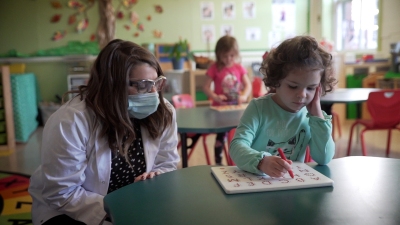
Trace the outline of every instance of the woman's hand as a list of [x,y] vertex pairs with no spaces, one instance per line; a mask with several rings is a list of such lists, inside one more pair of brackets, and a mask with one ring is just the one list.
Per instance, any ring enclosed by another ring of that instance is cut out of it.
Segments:
[[152,172],[146,173],[146,172],[140,175],[135,178],[134,182],[141,181],[148,179],[150,179],[154,177],[155,176],[157,176],[161,173],[159,172]]
[[306,106],[309,113],[313,116],[319,117],[323,119],[324,119],[321,108],[320,99],[322,93],[321,88],[321,84],[318,84],[320,85],[316,88],[314,97],[312,101]]
[[289,160],[286,161],[281,158],[277,156],[265,156],[262,160],[261,164],[260,164],[258,169],[266,174],[271,177],[283,177],[288,171],[292,169],[291,166],[292,162],[293,161]]

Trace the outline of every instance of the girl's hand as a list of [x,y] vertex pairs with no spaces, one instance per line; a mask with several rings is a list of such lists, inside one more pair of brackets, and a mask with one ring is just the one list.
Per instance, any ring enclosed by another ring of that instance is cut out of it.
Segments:
[[150,179],[160,174],[160,172],[154,172],[146,173],[146,172],[142,174],[135,178],[134,182],[141,181],[148,179]]
[[289,160],[286,161],[281,158],[277,156],[265,156],[260,165],[258,169],[271,177],[283,177],[288,171],[292,169],[291,166],[292,162],[293,161]]
[[321,88],[321,84],[318,84],[320,85],[316,88],[314,97],[312,101],[306,106],[308,111],[312,116],[316,116],[321,118],[324,119],[321,108],[320,99],[322,93]]
[[227,100],[227,97],[226,96],[222,94],[223,95],[218,95],[214,94],[213,99],[215,102],[222,103]]
[[247,98],[248,99],[246,96],[242,95],[240,95],[238,99],[238,104],[241,104],[247,102]]

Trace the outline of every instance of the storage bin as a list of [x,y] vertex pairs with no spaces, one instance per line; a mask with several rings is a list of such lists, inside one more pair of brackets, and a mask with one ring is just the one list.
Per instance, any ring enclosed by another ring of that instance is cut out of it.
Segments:
[[[368,75],[364,74],[356,74],[354,75],[348,75],[346,76],[346,80],[347,88],[361,88],[363,79]],[[346,114],[346,118],[351,119],[356,119],[357,117],[357,104],[355,103],[349,103],[351,104],[346,104],[346,109],[347,107]]]
[[14,117],[15,139],[18,142],[24,142],[28,141],[30,135],[37,129],[38,125],[37,116],[38,118],[38,108],[36,90],[36,76],[32,73],[28,73],[24,74],[15,74],[11,75],[11,87],[12,93],[13,113]]
[[206,94],[202,91],[196,91],[196,101],[203,101],[208,100],[208,98]]
[[12,64],[9,66],[10,70],[10,72],[11,74],[16,73],[25,73],[25,71],[26,65],[22,63],[17,63],[19,64]]

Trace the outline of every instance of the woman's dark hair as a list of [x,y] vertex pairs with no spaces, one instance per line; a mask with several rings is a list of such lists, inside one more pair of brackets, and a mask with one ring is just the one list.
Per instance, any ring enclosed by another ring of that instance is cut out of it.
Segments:
[[321,79],[322,95],[333,90],[333,86],[336,84],[336,80],[333,75],[332,60],[332,55],[323,49],[313,37],[307,36],[299,36],[283,41],[277,48],[273,49],[263,61],[259,71],[264,75],[263,81],[266,87],[274,89],[280,86],[280,82],[294,69],[316,70],[321,70]]
[[[95,123],[94,128],[101,128],[100,136],[107,136],[110,149],[115,153],[119,150],[121,155],[128,159],[127,152],[129,146],[135,138],[134,126],[130,119],[128,112],[128,89],[129,77],[134,67],[144,64],[147,64],[154,68],[159,76],[164,75],[157,60],[153,54],[144,48],[132,42],[117,39],[108,43],[100,53],[94,63],[92,67],[88,83],[79,87],[79,90],[75,92],[80,99],[85,101],[88,108],[93,111],[95,118]],[[164,102],[162,92],[159,92],[160,103],[156,111],[146,118],[139,120],[139,124],[147,129],[151,138],[155,139],[161,136],[163,132],[172,122],[172,111]],[[128,138],[124,141],[125,135]]]

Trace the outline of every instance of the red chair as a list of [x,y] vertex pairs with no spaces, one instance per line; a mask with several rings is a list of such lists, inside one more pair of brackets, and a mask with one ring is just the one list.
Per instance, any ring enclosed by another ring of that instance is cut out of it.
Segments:
[[304,162],[307,163],[312,162],[313,161],[310,154],[310,149],[308,145],[306,148],[306,153]]
[[[231,142],[232,141],[235,134],[236,128],[233,129],[231,129],[228,133],[227,142],[228,148],[227,148],[229,151],[229,147]],[[229,154],[230,153],[226,153],[227,157],[226,158],[229,166],[234,166],[235,164],[231,158]]]
[[[206,141],[206,137],[210,134],[204,134],[188,133],[186,136],[192,140],[191,144],[186,148],[190,149],[190,151],[188,155],[188,160],[189,160],[196,146],[198,140],[201,136],[203,138],[202,143],[203,141],[204,154],[205,152],[206,160],[208,165],[212,165],[211,164]],[[195,107],[195,105],[191,95],[187,94],[178,94],[180,95],[176,95],[172,96],[172,101],[175,108],[191,108]],[[226,157],[228,156],[227,153],[226,149],[224,147],[224,152]],[[177,147],[179,148],[181,146],[181,142],[179,142]]]
[[261,77],[254,77],[252,84],[252,92],[253,98],[257,98],[265,94],[267,94],[262,89],[263,82]]
[[363,125],[364,129],[360,133],[360,137],[363,156],[367,156],[366,149],[364,139],[364,132],[371,130],[388,130],[388,136],[386,150],[386,157],[390,156],[389,155],[390,149],[391,133],[392,129],[400,130],[398,126],[400,122],[400,90],[384,90],[382,91],[372,92],[370,93],[366,103],[367,104],[367,108],[371,116],[371,119],[358,119],[351,125],[350,135],[347,152],[348,157],[350,155],[352,139],[353,130],[356,125]]

